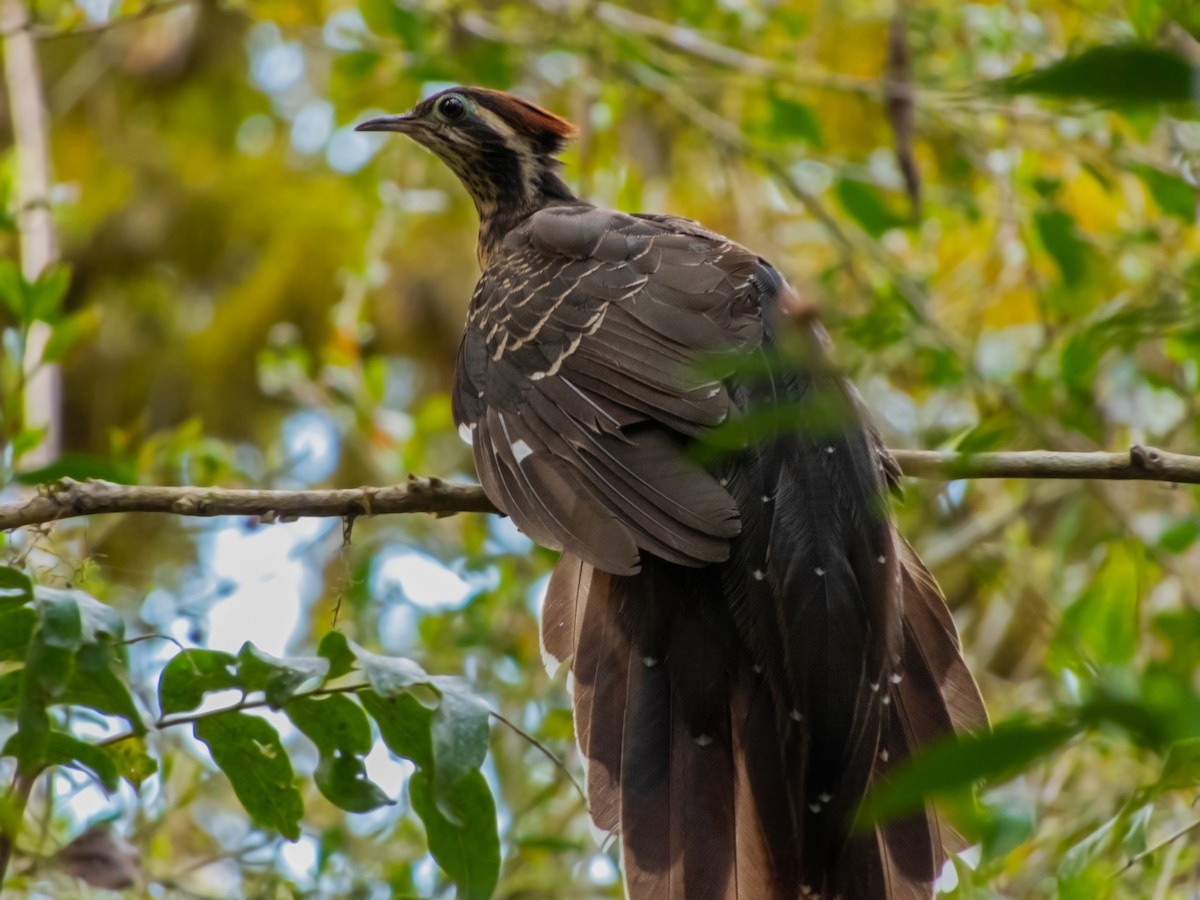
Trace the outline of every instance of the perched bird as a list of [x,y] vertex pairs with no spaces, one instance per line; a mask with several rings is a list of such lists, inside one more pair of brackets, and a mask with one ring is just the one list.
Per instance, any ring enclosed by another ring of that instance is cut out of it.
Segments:
[[526,100],[489,89],[458,87],[431,96],[407,114],[371,119],[358,130],[403,132],[434,153],[459,176],[480,213],[478,259],[483,271],[470,305],[453,386],[453,413],[489,498],[538,544],[563,551],[548,586],[541,627],[546,655],[572,665],[577,739],[588,764],[589,809],[596,825],[621,835],[627,893],[634,899],[928,898],[955,837],[930,808],[872,829],[853,826],[865,790],[924,743],[987,723],[982,700],[962,658],[954,625],[932,576],[893,527],[885,499],[899,475],[850,386],[830,364],[823,330],[777,270],[750,250],[687,219],[600,209],[577,198],[563,180],[557,156],[573,133],[571,124]]

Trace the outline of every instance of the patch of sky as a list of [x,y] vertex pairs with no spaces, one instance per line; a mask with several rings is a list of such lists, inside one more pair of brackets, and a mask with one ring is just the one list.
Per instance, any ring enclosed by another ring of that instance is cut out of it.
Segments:
[[610,886],[616,883],[619,878],[619,871],[617,866],[611,858],[605,854],[599,853],[592,856],[587,865],[587,874],[588,880],[597,885],[604,886]]
[[364,167],[386,142],[387,136],[380,133],[369,133],[355,132],[353,123],[334,131],[326,149],[325,158],[330,167],[343,174],[351,174]]
[[340,438],[336,425],[327,415],[313,410],[307,410],[292,415],[284,421],[282,429],[283,441],[288,458],[290,479],[305,484],[312,484],[328,478],[336,468],[339,456]]
[[371,594],[389,603],[401,599],[422,610],[431,611],[446,611],[460,608],[481,591],[494,588],[498,583],[498,573],[490,568],[482,572],[458,572],[429,554],[407,548],[395,548],[383,552],[373,560],[370,581]]
[[298,152],[308,155],[316,154],[323,149],[333,132],[334,120],[334,111],[331,103],[323,100],[312,100],[303,106],[293,120],[290,138],[292,147]]
[[551,576],[547,574],[532,583],[526,593],[526,600],[527,606],[531,612],[540,618],[545,599],[547,589]]
[[89,23],[101,23],[112,19],[113,0],[76,0],[76,5]]
[[353,51],[361,48],[363,39],[369,32],[364,20],[358,10],[353,8],[344,8],[334,12],[327,18],[322,31],[323,40],[328,47],[341,51]]
[[297,522],[250,529],[240,522],[218,525],[200,543],[201,566],[215,578],[232,581],[232,589],[209,611],[207,647],[235,653],[246,640],[262,650],[278,656],[286,655],[291,635],[296,628],[302,611],[320,591],[320,577],[313,571],[314,555],[307,552],[313,544],[332,532],[337,524],[317,519],[302,519]]
[[299,43],[283,41],[277,26],[269,22],[263,22],[253,27],[247,35],[246,42],[251,62],[250,69],[251,79],[263,91],[272,94],[281,93],[296,84],[304,74],[305,64],[303,49]]
[[285,842],[279,847],[278,858],[283,864],[284,873],[294,880],[301,889],[310,888],[317,873],[318,854],[319,848],[318,842],[310,835],[302,834],[297,842]]
[[489,519],[488,527],[489,535],[485,545],[487,552],[497,554],[527,555],[533,548],[533,542],[519,531],[511,519],[507,517],[494,516]]

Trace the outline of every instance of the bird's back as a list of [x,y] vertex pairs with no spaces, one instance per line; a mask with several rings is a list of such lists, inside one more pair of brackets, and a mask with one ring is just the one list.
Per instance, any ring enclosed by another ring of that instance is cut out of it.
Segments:
[[819,325],[781,318],[779,306],[789,289],[773,268],[750,251],[685,219],[625,214],[562,202],[533,213],[508,233],[478,284],[459,356],[453,408],[490,498],[537,542],[565,551],[550,582],[542,618],[547,655],[572,667],[577,738],[587,759],[591,814],[599,827],[620,832],[631,898],[930,897],[948,842],[931,810],[864,833],[850,827],[866,788],[922,744],[986,720],[977,690],[961,659],[955,630],[932,578],[894,529],[886,507],[888,459],[850,386],[830,365]]

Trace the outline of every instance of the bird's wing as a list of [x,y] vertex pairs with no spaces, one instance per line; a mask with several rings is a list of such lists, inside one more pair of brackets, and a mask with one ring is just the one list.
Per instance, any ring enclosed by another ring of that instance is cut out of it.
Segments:
[[547,547],[568,550],[603,571],[625,575],[638,571],[641,549],[672,562],[694,566],[725,560],[739,527],[736,505],[716,479],[681,452],[688,438],[722,423],[731,410],[730,395],[710,359],[757,346],[763,338],[763,309],[783,283],[776,272],[752,252],[685,220],[633,216],[579,204],[542,209],[508,235],[502,252],[479,280],[458,358],[453,411],[462,436],[471,442],[479,474],[492,499],[531,537]]

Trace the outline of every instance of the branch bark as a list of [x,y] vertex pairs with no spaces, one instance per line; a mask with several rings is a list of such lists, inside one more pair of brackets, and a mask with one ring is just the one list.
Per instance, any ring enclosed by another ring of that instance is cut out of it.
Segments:
[[[301,517],[335,517],[419,513],[446,515],[465,512],[499,512],[477,485],[449,482],[436,478],[411,477],[405,485],[334,490],[295,491],[122,485],[104,481],[81,482],[69,479],[38,487],[35,497],[0,506],[0,530],[50,523],[71,518],[109,513],[144,512],[203,517],[226,515],[259,517],[265,521],[291,520]],[[1200,484],[1200,458],[1136,446],[1123,453],[1080,453],[1041,451],[966,454],[936,451],[891,450],[905,476],[943,480],[1011,478],[1129,480]]]

